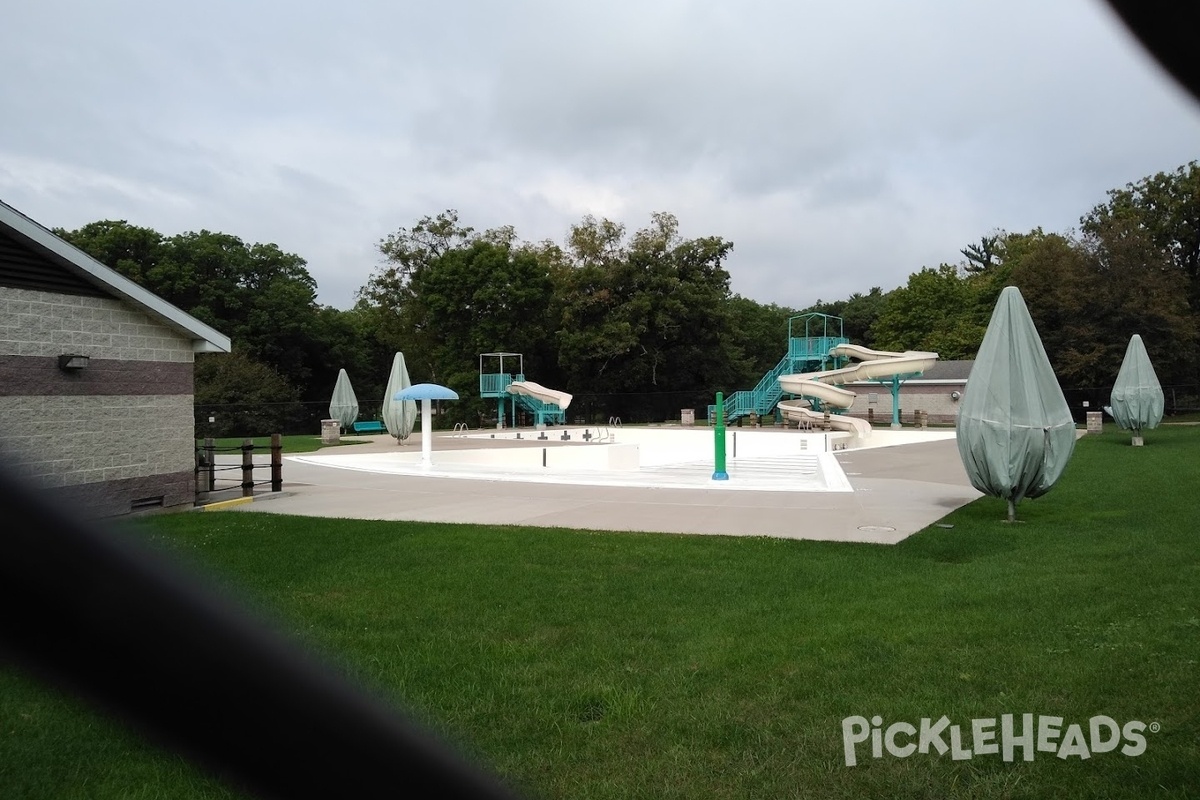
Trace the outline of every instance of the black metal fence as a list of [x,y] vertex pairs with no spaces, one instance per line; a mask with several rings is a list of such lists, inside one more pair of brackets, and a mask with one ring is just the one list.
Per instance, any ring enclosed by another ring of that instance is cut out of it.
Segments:
[[[1075,421],[1084,422],[1088,411],[1100,411],[1111,402],[1112,386],[1064,389],[1064,395]],[[1200,385],[1163,385],[1164,401],[1164,416],[1169,417],[1177,415],[1200,412]]]
[[[268,429],[291,435],[320,435],[321,420],[329,417],[328,402],[295,402],[296,403],[200,405],[195,406],[196,436],[220,438],[258,436]],[[616,417],[625,425],[679,421],[684,410],[693,409],[696,424],[706,421],[708,406],[715,400],[715,394],[692,392],[582,394],[574,396],[566,415],[568,424],[605,424]],[[442,401],[434,404],[433,428],[449,430],[462,422],[472,428],[493,427],[496,423],[496,401],[466,398],[462,401]],[[1076,421],[1085,422],[1087,411],[1097,411],[1109,404],[1112,387],[1065,388],[1064,395]],[[1200,384],[1163,386],[1166,416],[1200,412]],[[382,401],[360,401],[358,420],[381,420]],[[533,426],[533,416],[518,410],[517,423],[519,427]]]
[[[321,420],[329,418],[329,402],[296,402],[290,403],[195,405],[195,436],[221,438],[260,436],[262,431],[275,430],[287,435],[320,435]],[[654,393],[575,394],[565,417],[570,424],[605,424],[615,417],[625,424],[679,421],[683,409],[693,409],[697,423],[705,417],[707,408],[715,396],[694,392],[660,392]],[[466,401],[439,401],[434,404],[432,420],[435,429],[453,429],[456,424],[464,423],[473,429],[494,426],[496,422],[496,401],[473,398]],[[359,420],[381,420],[382,401],[359,401]],[[518,410],[517,426],[533,426],[533,415]]]

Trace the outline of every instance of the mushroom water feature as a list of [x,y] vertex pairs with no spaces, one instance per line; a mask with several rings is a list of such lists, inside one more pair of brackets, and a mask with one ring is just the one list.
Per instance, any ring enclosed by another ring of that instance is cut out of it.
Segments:
[[432,400],[456,400],[460,398],[454,390],[441,385],[429,383],[423,383],[410,386],[396,393],[392,398],[397,401],[420,401],[422,449],[421,465],[427,467],[431,465],[432,440],[431,421],[432,414],[431,407]]

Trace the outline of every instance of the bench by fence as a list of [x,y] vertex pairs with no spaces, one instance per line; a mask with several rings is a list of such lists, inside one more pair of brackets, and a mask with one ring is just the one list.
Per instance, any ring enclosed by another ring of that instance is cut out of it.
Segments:
[[387,431],[383,422],[376,420],[370,421],[359,421],[353,423],[353,430],[356,434],[369,433],[386,433]]

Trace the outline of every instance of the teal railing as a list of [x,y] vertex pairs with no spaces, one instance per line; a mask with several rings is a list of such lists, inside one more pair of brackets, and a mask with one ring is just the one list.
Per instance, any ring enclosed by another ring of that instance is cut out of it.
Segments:
[[507,388],[515,381],[525,381],[524,374],[491,373],[493,374],[481,374],[479,384],[481,397],[499,398],[511,400],[524,409],[534,415],[537,424],[551,423],[565,424],[565,411],[552,403],[546,403],[532,396],[510,393]]
[[[841,337],[798,337],[789,339],[789,351],[774,368],[765,374],[753,390],[739,390],[723,400],[727,420],[733,420],[751,413],[764,416],[772,412],[784,394],[778,382],[779,376],[835,367],[837,362],[829,354],[835,346],[848,343],[848,339]],[[708,418],[712,423],[716,412],[715,403],[708,406]]]
[[544,402],[535,397],[516,393],[515,397],[518,404],[535,416],[535,424],[540,425],[549,422],[559,424],[565,424],[565,412],[556,404]]
[[479,385],[481,397],[504,397],[508,396],[507,387],[515,380],[524,381],[524,376],[520,374],[515,375],[504,373],[493,373],[491,374],[480,374]]

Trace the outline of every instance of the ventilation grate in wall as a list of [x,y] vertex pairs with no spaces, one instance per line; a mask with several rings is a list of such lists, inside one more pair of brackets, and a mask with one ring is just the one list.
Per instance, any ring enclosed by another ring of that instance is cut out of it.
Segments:
[[164,503],[164,496],[156,496],[136,499],[131,501],[131,511],[135,511],[158,507],[163,507]]

